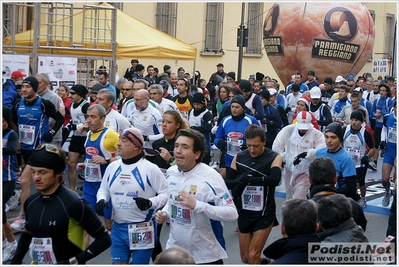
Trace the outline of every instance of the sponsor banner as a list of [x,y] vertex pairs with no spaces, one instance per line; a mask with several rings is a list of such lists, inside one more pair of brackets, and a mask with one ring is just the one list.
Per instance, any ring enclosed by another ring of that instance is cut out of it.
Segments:
[[2,54],[2,69],[4,73],[3,73],[2,77],[3,81],[4,84],[5,80],[10,79],[13,71],[20,71],[28,76],[29,76],[29,56],[27,55],[18,55]]
[[61,84],[65,84],[71,87],[77,83],[77,58],[65,57],[52,57],[38,56],[38,73],[47,73],[49,76],[54,90],[58,89]]

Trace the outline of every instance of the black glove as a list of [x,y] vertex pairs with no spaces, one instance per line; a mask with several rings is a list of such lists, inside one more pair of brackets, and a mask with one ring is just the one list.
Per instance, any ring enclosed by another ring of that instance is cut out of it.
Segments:
[[285,110],[285,112],[286,114],[290,112],[291,111],[291,107],[288,106]]
[[53,140],[54,135],[55,135],[54,131],[51,130],[49,131],[42,136],[42,140],[46,143],[51,143]]
[[151,208],[152,204],[152,203],[149,199],[141,198],[143,197],[138,197],[136,198],[132,198],[135,200],[136,204],[141,211],[144,211],[150,208]]
[[149,141],[148,136],[143,135],[144,142],[145,141]]
[[263,118],[261,122],[263,123],[261,124],[265,124],[272,125],[273,123],[274,122],[266,118]]
[[71,123],[67,125],[68,129],[71,130],[77,130],[77,128],[76,124]]
[[293,165],[295,166],[299,164],[302,160],[303,159],[307,156],[307,152],[303,152],[301,153],[294,158]]
[[386,145],[386,142],[385,141],[381,141],[380,144],[380,149],[385,149]]
[[364,165],[368,164],[370,160],[368,156],[366,155],[362,157],[361,160],[361,164],[365,164]]
[[104,216],[104,207],[110,208],[109,207],[109,206],[107,202],[106,203],[104,199],[102,199],[98,201],[95,206],[96,213],[101,216]]
[[57,265],[70,265],[71,263],[70,264],[69,259],[65,259],[67,260],[64,260],[57,262]]
[[284,159],[283,158],[281,168],[284,169],[286,163]]
[[218,139],[217,146],[222,152],[226,151],[226,147],[227,145],[225,141],[226,140],[221,139],[219,141]]

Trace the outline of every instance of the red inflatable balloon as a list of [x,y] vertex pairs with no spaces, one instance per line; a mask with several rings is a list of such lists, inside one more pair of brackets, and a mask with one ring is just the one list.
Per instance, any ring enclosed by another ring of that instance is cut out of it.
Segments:
[[357,75],[366,63],[372,52],[375,36],[373,19],[365,5],[359,2],[327,2],[321,3],[313,2],[293,3],[283,3],[275,3],[266,16],[264,24],[264,47],[272,65],[284,86],[288,84],[291,76],[297,72],[301,72],[306,80],[308,70],[314,70],[322,83],[325,77],[331,77],[334,81],[336,76],[341,75],[345,77],[350,73]]

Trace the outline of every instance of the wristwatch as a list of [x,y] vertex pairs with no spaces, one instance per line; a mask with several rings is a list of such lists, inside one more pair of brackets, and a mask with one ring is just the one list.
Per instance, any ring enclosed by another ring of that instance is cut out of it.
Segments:
[[110,164],[110,160],[111,160],[109,157],[108,159],[104,159],[106,160],[106,164]]
[[69,259],[70,264],[73,265],[77,265],[78,263],[78,262],[76,258],[77,257],[73,257]]
[[168,162],[168,164],[171,164],[175,159],[176,158],[172,156]]

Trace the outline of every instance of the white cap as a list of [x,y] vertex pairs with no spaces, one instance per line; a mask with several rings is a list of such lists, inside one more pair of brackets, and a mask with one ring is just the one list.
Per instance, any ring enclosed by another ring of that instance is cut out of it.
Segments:
[[296,124],[298,129],[301,130],[308,130],[313,127],[312,122],[311,124],[312,118],[312,117],[310,113],[306,111],[301,111],[300,113],[299,111],[296,117]]
[[268,90],[270,94],[271,95],[275,95],[277,92],[277,90],[273,88],[269,88]]
[[340,75],[338,75],[335,80],[335,82],[340,82],[345,79]]
[[356,87],[353,91],[359,92],[363,92],[363,88],[359,87]]
[[320,99],[321,97],[321,89],[319,87],[315,86],[310,90],[310,98],[313,99]]

